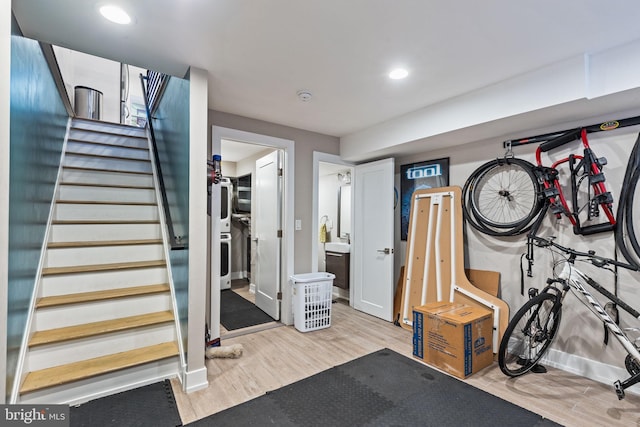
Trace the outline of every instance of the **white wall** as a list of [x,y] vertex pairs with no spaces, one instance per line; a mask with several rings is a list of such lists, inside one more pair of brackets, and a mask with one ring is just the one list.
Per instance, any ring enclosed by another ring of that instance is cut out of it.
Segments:
[[[74,92],[75,86],[85,86],[103,92],[103,103],[102,120],[116,123],[120,123],[120,63],[110,60],[56,46],[53,46],[69,98],[73,106],[75,105]],[[132,75],[131,85],[140,86],[138,77]]]
[[190,116],[189,133],[190,137],[189,204],[189,287],[187,370],[184,387],[189,392],[208,387],[207,370],[204,364],[204,332],[206,303],[208,254],[207,247],[207,233],[202,232],[207,229],[207,208],[206,185],[208,137],[207,113],[208,109],[207,88],[208,88],[207,73],[203,70],[191,67],[189,75],[189,106]]
[[[549,362],[561,368],[608,383],[618,379],[617,374],[624,380],[628,375],[620,371],[625,354],[621,346],[611,337],[608,347],[603,345],[603,325],[581,305],[573,295],[569,295],[566,301],[561,328]],[[501,285],[502,299],[508,303],[512,314],[526,301],[520,294],[520,256],[526,249],[526,236],[502,238],[487,236],[468,226],[465,230],[467,266],[471,268],[497,271],[501,272]],[[463,186],[470,173],[485,162],[503,155],[502,140],[484,140],[470,143],[450,149],[437,150],[396,160],[397,168],[407,163],[450,156],[450,185]],[[640,129],[636,126],[604,132],[590,134],[589,139],[593,150],[598,157],[607,157],[608,163],[604,169],[607,187],[613,194],[616,205],[629,155]],[[612,232],[583,237],[574,235],[568,219],[558,221],[548,215],[539,234],[557,237],[558,243],[583,250],[594,249],[601,255],[613,258],[615,246]],[[638,284],[639,273],[620,271],[619,295],[637,309],[640,309],[640,288]],[[542,288],[546,279],[551,272],[551,260],[542,248],[535,251],[534,278],[525,278],[525,289],[532,287]],[[580,154],[583,146],[578,141],[543,155],[543,163],[548,164],[566,156],[571,152]],[[608,289],[613,291],[613,274],[580,263],[580,268],[589,273]],[[534,163],[535,144],[515,148],[515,155]],[[399,242],[399,223],[398,219],[396,248],[400,248],[397,258],[396,278],[399,268],[405,262],[406,242]],[[625,313],[621,315],[622,326],[630,326],[630,316]],[[559,129],[575,127],[577,124],[570,124]]]

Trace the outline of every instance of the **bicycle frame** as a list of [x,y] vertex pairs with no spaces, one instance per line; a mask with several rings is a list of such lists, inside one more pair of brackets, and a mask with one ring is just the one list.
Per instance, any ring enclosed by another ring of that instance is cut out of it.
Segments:
[[[570,257],[564,264],[563,268],[558,277],[559,281],[564,285],[562,291],[552,285],[548,285],[542,292],[548,292],[551,288],[556,291],[560,291],[559,298],[559,304],[561,304],[569,288],[581,293],[591,306],[593,310],[604,323],[606,327],[622,345],[630,356],[640,365],[640,352],[626,334],[609,315],[602,305],[587,289],[585,285],[588,285],[613,302],[622,308],[636,319],[640,319],[640,313],[631,307],[622,300],[613,294],[575,267]],[[619,399],[624,398],[624,390],[640,381],[640,373],[622,382],[618,380],[614,384]]]

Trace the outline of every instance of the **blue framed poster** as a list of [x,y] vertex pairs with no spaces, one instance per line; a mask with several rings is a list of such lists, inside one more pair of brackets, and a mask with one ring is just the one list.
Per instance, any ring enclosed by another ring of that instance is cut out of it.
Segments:
[[449,186],[449,158],[438,159],[409,164],[401,165],[401,240],[407,241],[408,228],[411,205],[412,195],[415,190]]

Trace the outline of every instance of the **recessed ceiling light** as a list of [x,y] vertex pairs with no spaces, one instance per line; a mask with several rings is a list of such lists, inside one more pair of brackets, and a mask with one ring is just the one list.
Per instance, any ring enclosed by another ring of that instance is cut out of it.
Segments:
[[130,24],[131,20],[130,16],[121,8],[117,6],[113,5],[106,5],[99,8],[99,10],[103,17],[115,23],[120,24]]
[[409,73],[406,69],[400,68],[398,68],[391,71],[388,76],[392,79],[402,79],[407,77]]

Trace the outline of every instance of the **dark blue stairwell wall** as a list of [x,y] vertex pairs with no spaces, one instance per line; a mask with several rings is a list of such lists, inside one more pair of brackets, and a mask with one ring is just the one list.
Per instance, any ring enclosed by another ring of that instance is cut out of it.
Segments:
[[170,263],[183,341],[187,339],[188,301],[189,249],[188,249],[189,211],[189,81],[175,77],[170,77],[157,108],[153,114],[153,125],[161,168],[175,234],[181,237],[187,249],[170,251]]
[[39,262],[58,171],[68,119],[68,116],[48,66],[38,42],[20,36],[16,27],[12,29],[11,51],[10,112],[10,180],[9,203],[9,261],[8,284],[7,353],[7,393],[10,394],[15,377],[20,347],[24,334],[35,283]]

